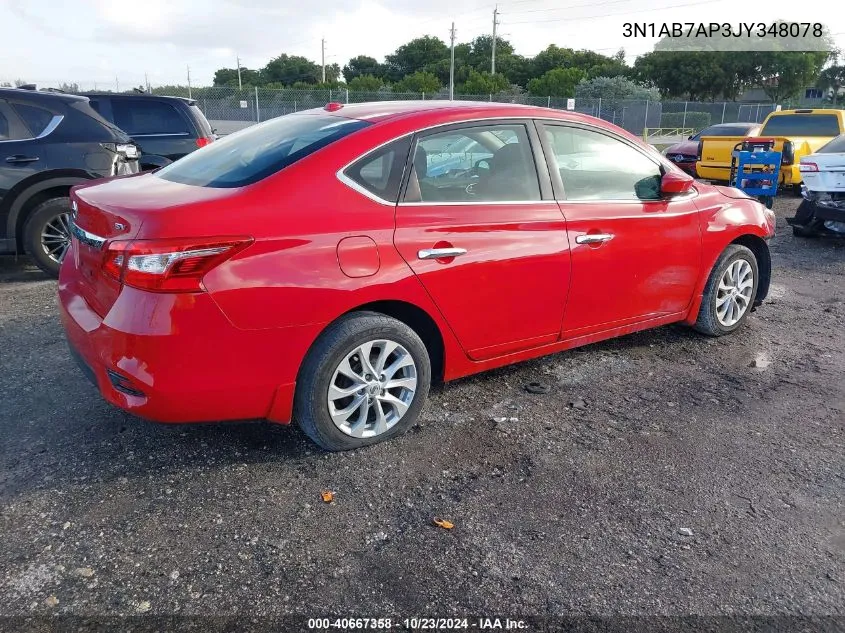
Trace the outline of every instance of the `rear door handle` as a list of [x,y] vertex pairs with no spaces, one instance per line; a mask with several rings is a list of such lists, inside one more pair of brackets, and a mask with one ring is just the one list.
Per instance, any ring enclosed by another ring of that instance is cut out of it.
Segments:
[[614,234],[585,234],[577,236],[575,240],[577,244],[593,244],[606,242],[614,238]]
[[422,249],[418,251],[418,259],[439,259],[456,257],[467,253],[467,250],[462,248],[453,248]]
[[37,157],[31,157],[20,155],[14,155],[6,158],[5,160],[7,163],[20,164],[34,162],[40,159]]

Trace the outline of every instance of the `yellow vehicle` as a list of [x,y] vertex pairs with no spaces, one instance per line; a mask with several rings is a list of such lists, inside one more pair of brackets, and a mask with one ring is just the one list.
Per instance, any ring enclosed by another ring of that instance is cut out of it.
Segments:
[[[771,139],[775,141],[774,150],[782,153],[782,164],[780,172],[779,183],[784,186],[798,187],[803,179],[798,167],[801,157],[811,154],[838,135],[845,132],[845,111],[828,109],[797,109],[771,112],[766,118],[760,130],[754,137]],[[750,137],[714,137],[706,136],[699,140],[696,170],[698,177],[705,180],[726,181],[730,180],[731,155],[736,145]]]

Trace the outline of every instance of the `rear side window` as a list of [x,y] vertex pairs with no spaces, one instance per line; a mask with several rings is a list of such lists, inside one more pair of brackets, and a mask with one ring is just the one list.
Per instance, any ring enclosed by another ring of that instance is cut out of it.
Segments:
[[245,186],[260,181],[316,151],[370,124],[364,121],[341,118],[327,115],[292,114],[273,119],[250,127],[225,137],[168,165],[156,172],[157,176],[169,181],[198,186],[229,188]]
[[209,136],[212,134],[212,130],[211,126],[198,106],[194,104],[189,106],[191,113],[203,136]]
[[188,134],[189,130],[187,122],[171,104],[159,101],[142,99],[112,99],[112,108],[115,124],[131,136],[167,134]]
[[0,141],[5,140],[9,140],[9,123],[1,108],[0,109]]
[[819,149],[817,153],[845,153],[845,134],[842,134],[825,145]]
[[47,128],[53,117],[53,113],[43,108],[25,104],[11,103],[12,106],[18,115],[29,129],[33,138],[38,136]]
[[403,171],[410,148],[411,140],[410,136],[391,143],[370,153],[354,163],[344,171],[344,175],[358,185],[376,197],[389,202],[397,202]]
[[841,132],[837,116],[833,114],[789,114],[771,117],[761,131],[759,136],[838,136]]

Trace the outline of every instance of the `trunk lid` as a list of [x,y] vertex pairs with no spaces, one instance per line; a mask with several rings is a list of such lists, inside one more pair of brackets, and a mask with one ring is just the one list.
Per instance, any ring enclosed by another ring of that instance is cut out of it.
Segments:
[[103,259],[110,242],[117,240],[129,240],[145,237],[160,237],[149,230],[142,234],[142,227],[151,227],[153,232],[165,222],[168,209],[210,201],[233,193],[232,189],[225,190],[192,186],[166,181],[150,173],[89,183],[75,187],[70,197],[75,207],[72,231],[72,249],[75,265],[79,272],[80,293],[94,311],[102,317],[106,315],[120,293],[121,283],[102,272]]

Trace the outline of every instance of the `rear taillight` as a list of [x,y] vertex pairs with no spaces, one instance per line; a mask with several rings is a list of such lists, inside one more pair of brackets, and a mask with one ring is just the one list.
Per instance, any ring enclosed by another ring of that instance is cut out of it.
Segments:
[[220,237],[216,238],[113,241],[106,246],[102,267],[103,273],[128,286],[158,292],[196,292],[204,290],[201,284],[203,276],[216,266],[230,258],[253,242],[251,237]]
[[783,145],[782,158],[782,164],[787,165],[791,165],[794,160],[794,147],[792,141],[786,140]]
[[198,137],[196,140],[196,144],[199,149],[206,146],[214,141],[214,137]]
[[697,146],[697,155],[696,157],[697,161],[701,161],[702,159],[703,144],[703,140],[699,140]]
[[812,162],[801,162],[798,166],[799,172],[818,172],[819,170],[817,164]]

